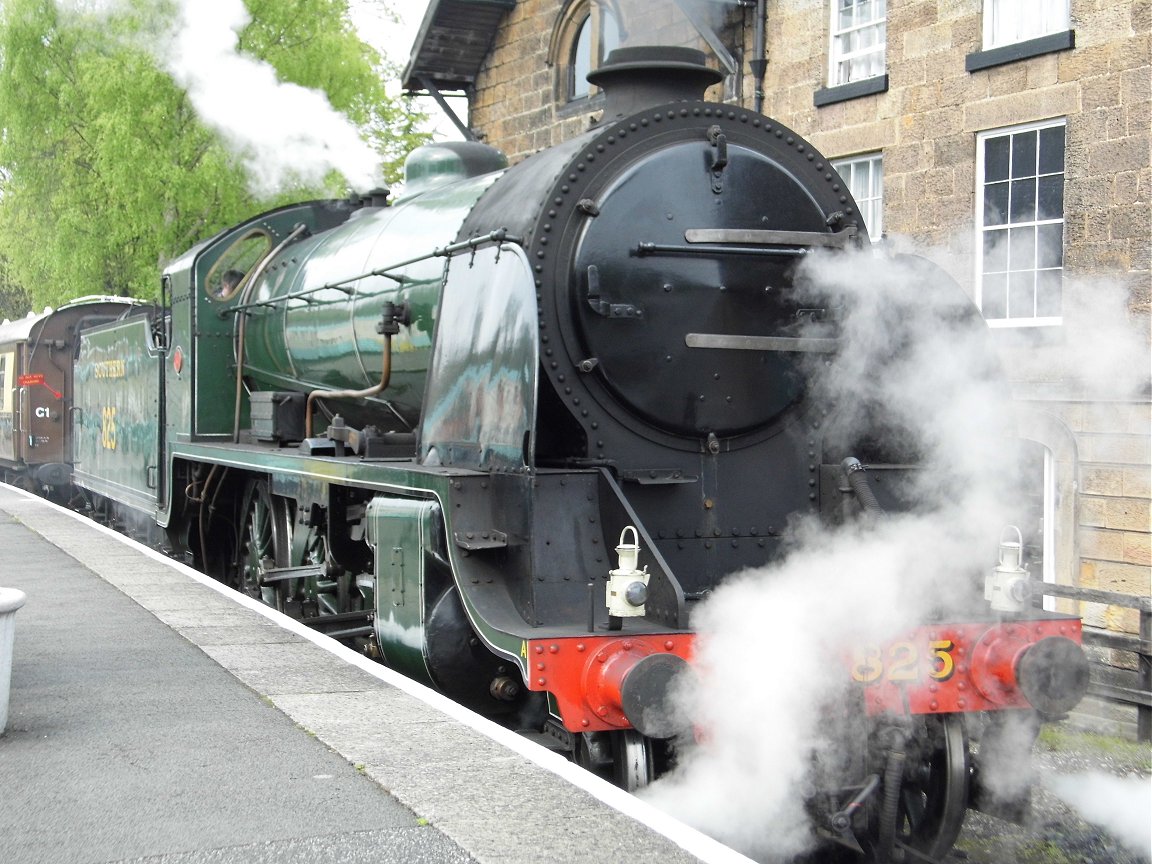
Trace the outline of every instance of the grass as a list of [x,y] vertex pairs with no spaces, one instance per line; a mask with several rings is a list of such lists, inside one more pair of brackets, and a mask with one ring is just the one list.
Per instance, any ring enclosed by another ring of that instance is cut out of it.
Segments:
[[1133,766],[1134,770],[1152,772],[1152,747],[1147,743],[1135,742],[1127,739],[1071,729],[1060,725],[1048,724],[1041,729],[1037,743],[1039,747],[1050,751],[1065,752],[1069,751],[1110,756]]
[[1039,838],[1031,839],[1015,836],[975,837],[962,833],[955,845],[956,850],[963,853],[963,857],[974,861],[983,862],[994,861],[1015,864],[1079,864],[1078,859],[1069,857],[1068,853],[1053,841]]
[[1015,861],[1019,864],[1078,864],[1072,859],[1064,851],[1051,841],[1043,840],[1038,840],[1023,844],[1015,853]]

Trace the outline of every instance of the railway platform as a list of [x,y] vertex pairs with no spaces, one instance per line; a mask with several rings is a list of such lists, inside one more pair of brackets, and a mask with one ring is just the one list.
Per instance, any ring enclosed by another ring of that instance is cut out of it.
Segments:
[[162,864],[469,862],[561,864],[565,862],[744,862],[748,860],[550,753],[239,594],[64,509],[0,484],[0,586],[21,589],[29,599],[17,614],[8,725],[0,745],[0,859],[8,864],[127,862]]

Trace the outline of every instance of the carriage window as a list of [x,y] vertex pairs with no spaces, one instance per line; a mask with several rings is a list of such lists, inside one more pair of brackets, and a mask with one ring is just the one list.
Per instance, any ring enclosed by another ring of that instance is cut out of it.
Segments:
[[272,245],[271,237],[261,231],[253,231],[233,243],[218,260],[209,273],[205,285],[207,294],[212,298],[223,300],[231,298],[243,283],[248,275],[270,250]]
[[13,377],[15,354],[11,353],[0,354],[0,412],[7,413],[12,413]]

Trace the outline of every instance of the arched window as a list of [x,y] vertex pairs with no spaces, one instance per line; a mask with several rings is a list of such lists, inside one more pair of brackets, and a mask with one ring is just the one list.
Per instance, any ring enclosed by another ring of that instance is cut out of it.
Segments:
[[[1042,581],[1070,585],[1078,584],[1080,577],[1080,557],[1077,546],[1080,498],[1077,482],[1081,470],[1075,436],[1060,418],[1046,410],[1023,403],[1017,403],[1017,432],[1021,439],[1019,451],[1021,485],[1018,503],[1021,509],[1020,524],[1033,578]],[[1050,609],[1054,604],[1047,598],[1044,605]]]
[[609,53],[621,44],[622,35],[619,17],[609,0],[572,0],[562,13],[553,34],[550,57],[557,74],[557,100],[562,104],[585,100],[593,96],[593,89],[586,79],[587,74],[600,66]]

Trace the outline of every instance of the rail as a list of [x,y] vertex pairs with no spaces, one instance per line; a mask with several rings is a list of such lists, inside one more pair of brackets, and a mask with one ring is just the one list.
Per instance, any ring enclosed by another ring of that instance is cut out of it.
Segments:
[[1144,742],[1152,741],[1152,598],[1107,591],[1048,583],[1032,583],[1036,594],[1138,609],[1139,613],[1139,635],[1123,634],[1092,627],[1083,627],[1083,642],[1087,645],[1128,652],[1136,655],[1138,668],[1134,670],[1117,668],[1100,662],[1093,663],[1089,694],[1108,701],[1132,705],[1137,708],[1137,739]]

